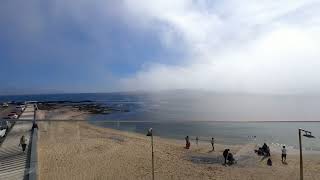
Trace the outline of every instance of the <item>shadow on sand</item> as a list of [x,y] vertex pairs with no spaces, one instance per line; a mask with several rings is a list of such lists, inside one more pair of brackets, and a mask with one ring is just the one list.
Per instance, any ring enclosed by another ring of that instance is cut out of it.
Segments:
[[221,156],[213,156],[209,157],[205,156],[191,156],[189,157],[191,162],[198,164],[223,164],[224,162],[224,158]]
[[262,161],[268,158],[271,158],[267,156],[263,156],[261,160],[259,161]]

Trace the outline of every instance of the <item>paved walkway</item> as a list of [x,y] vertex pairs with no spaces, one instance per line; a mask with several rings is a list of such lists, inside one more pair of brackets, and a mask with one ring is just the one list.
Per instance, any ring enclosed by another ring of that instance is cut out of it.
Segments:
[[[28,174],[29,170],[28,155],[29,149],[29,145],[24,153],[22,152],[22,148],[19,145],[21,136],[24,135],[27,139],[29,144],[31,134],[32,122],[24,121],[17,121],[7,136],[0,148],[0,180],[21,180],[26,178],[25,174]],[[29,105],[22,114],[19,119],[28,119],[32,120],[34,115],[34,109],[33,105]]]

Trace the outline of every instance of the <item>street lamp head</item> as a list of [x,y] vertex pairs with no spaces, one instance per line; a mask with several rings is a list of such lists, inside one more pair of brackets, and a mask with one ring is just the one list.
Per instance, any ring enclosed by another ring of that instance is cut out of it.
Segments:
[[303,131],[306,133],[302,136],[304,136],[308,138],[315,138],[311,133],[310,131]]
[[310,134],[304,134],[303,136],[307,137],[308,138],[314,138],[316,137]]

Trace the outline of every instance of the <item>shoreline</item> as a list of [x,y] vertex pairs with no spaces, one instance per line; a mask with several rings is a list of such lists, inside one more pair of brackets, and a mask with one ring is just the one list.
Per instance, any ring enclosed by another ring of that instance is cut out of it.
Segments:
[[[117,130],[109,128],[100,127],[93,125],[86,121],[72,122],[65,121],[61,122],[49,121],[51,122],[39,122],[38,158],[39,160],[39,179],[151,179],[151,152],[150,137],[137,133]],[[299,160],[298,156],[293,154],[289,150],[287,165],[281,164],[280,154],[276,153],[272,153],[273,166],[270,167],[266,165],[266,159],[262,159],[253,152],[254,144],[232,146],[220,144],[215,145],[215,151],[210,151],[211,148],[209,143],[200,143],[197,147],[194,143],[189,150],[184,148],[184,141],[165,138],[154,136],[155,164],[155,175],[157,179],[237,179],[242,180],[249,179],[283,179],[288,180],[298,176]],[[305,175],[305,179],[314,179],[320,175],[320,157],[304,154]],[[78,111],[69,111],[65,110],[47,111],[39,111],[37,118],[69,118],[75,116],[79,119],[84,119],[88,116]],[[228,166],[222,165],[222,151],[226,148],[230,148],[235,157],[238,161],[236,165]]]
[[[180,126],[182,122],[170,122],[144,121],[124,121],[118,120],[120,121],[100,120],[88,120],[88,123],[93,125],[99,127],[114,129],[126,132],[142,134],[146,133],[141,131],[141,127],[145,128],[145,132],[150,127],[154,127],[155,136],[158,136],[164,139],[171,139],[178,140],[184,143],[184,136],[181,135],[181,133],[177,133],[165,131],[166,134],[163,133],[163,127],[172,124]],[[216,144],[228,146],[243,146],[249,144],[253,144],[261,146],[263,145],[263,142],[266,142],[270,147],[273,152],[281,153],[281,149],[283,145],[285,145],[287,149],[293,154],[299,154],[298,146],[292,144],[283,144],[279,143],[281,141],[275,141],[266,139],[260,136],[256,138],[250,137],[241,137],[242,142],[238,139],[232,140],[228,137],[226,138],[222,135],[216,135],[215,138]],[[319,147],[311,147],[311,148],[307,146],[302,148],[305,154],[319,154],[320,156],[320,151]],[[206,144],[210,144],[211,136],[207,136],[203,135],[204,136],[198,136],[200,142]],[[184,135],[189,135],[190,141],[191,139],[191,143],[195,144],[195,140],[197,136],[193,134],[193,136],[187,133]],[[150,126],[141,125],[136,125],[138,129],[135,129],[135,123],[150,124]],[[156,126],[161,128],[157,130],[162,131],[162,132],[156,133]],[[126,128],[126,123],[131,124]],[[194,121],[192,123],[196,124],[198,122]],[[116,127],[115,123],[119,123]],[[184,128],[189,127],[191,126],[185,126]],[[160,127],[158,124],[162,124]],[[262,141],[263,138],[266,141]],[[217,123],[215,122],[209,122],[212,123]],[[122,125],[124,128],[121,128]],[[124,123],[123,125],[121,123]]]
[[[120,129],[110,127],[102,126],[95,124],[94,122],[123,123],[159,123],[154,121],[138,121],[104,120],[89,120],[92,113],[82,109],[75,108],[71,106],[63,104],[62,107],[59,103],[53,110],[44,110],[49,114],[46,118],[39,116],[37,121],[42,122],[40,121],[63,122],[84,122],[89,124],[93,126],[100,127],[107,129],[117,130],[121,132],[126,132],[133,133],[141,135],[145,134],[134,130],[130,130]],[[259,145],[253,141],[248,141],[241,143],[226,143],[228,142],[220,143],[216,143],[216,145],[227,146],[244,146],[248,144],[252,144]],[[170,136],[154,135],[164,139],[169,140],[173,140],[184,144],[183,138],[179,138],[176,136]],[[320,151],[318,150],[303,149],[304,154],[313,154],[320,155]],[[269,144],[273,152],[280,153],[281,149],[280,145]],[[291,154],[299,154],[299,149],[289,146],[286,147],[289,148]],[[228,123],[230,122],[214,121],[192,121],[192,123],[202,122],[215,123]],[[203,144],[210,144],[210,137],[204,137],[208,140],[198,140]],[[195,144],[195,140],[195,136],[190,136],[191,141],[194,141],[193,144]],[[166,123],[177,123],[180,121],[169,122],[163,121]],[[233,121],[229,123],[238,122],[239,121]],[[250,123],[256,123],[255,121]],[[266,121],[272,123],[271,121]],[[280,122],[279,120],[275,122]],[[89,102],[92,103],[94,102]]]

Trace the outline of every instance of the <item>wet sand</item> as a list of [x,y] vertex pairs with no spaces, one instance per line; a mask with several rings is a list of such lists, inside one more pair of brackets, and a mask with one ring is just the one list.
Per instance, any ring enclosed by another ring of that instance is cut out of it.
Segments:
[[[58,180],[69,179],[151,179],[151,150],[150,137],[139,134],[98,127],[91,125],[86,122],[39,122],[39,132],[38,151],[39,165],[39,179],[60,179]],[[236,180],[259,179],[269,180],[274,179],[282,179],[286,180],[299,179],[299,155],[295,152],[288,152],[287,164],[282,164],[279,152],[272,154],[273,166],[266,166],[267,159],[257,156],[253,151],[256,147],[252,144],[239,146],[215,145],[215,151],[211,151],[210,143],[201,143],[196,147],[195,142],[191,142],[191,149],[188,150],[184,148],[184,141],[154,137],[155,173],[155,179],[228,179]],[[87,114],[76,110],[72,111],[67,109],[60,109],[52,111],[38,111],[37,118],[68,119],[85,119]],[[318,179],[320,176],[320,155],[313,155],[304,155],[305,179]],[[236,165],[229,166],[223,166],[222,151],[228,147],[238,160]]]

